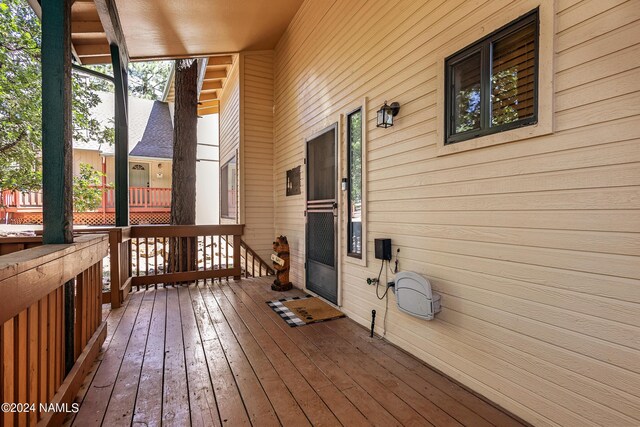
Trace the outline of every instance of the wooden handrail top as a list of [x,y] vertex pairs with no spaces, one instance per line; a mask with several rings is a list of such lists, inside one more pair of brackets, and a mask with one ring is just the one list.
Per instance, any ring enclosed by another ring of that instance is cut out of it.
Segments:
[[37,236],[18,236],[4,237],[0,237],[0,243],[6,244],[17,243],[37,243],[42,241],[42,236],[40,235],[41,236],[35,235]]
[[45,245],[12,253],[0,257],[0,321],[1,325],[64,283],[74,278],[80,273],[104,258],[108,252],[108,236],[99,234],[78,236],[74,243],[68,244]]
[[131,238],[175,237],[192,237],[201,236],[224,235],[243,235],[244,224],[232,225],[161,225],[131,226]]
[[75,238],[73,243],[67,244],[54,244],[44,245],[0,256],[0,281],[29,269],[35,268],[39,265],[64,256],[77,251],[85,247],[93,245],[100,241],[108,241],[108,236],[99,234],[93,235],[86,234]]

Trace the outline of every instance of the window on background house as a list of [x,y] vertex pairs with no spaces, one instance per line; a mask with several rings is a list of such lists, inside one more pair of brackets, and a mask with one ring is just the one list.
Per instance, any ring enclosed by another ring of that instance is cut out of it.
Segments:
[[446,136],[445,145],[537,123],[538,39],[539,25],[538,10],[535,10],[446,59],[445,63],[446,81]]
[[236,218],[237,208],[237,173],[236,158],[235,156],[222,166],[221,171],[221,180],[220,178],[221,186],[221,215],[223,218],[234,219]]
[[349,257],[362,258],[362,192],[363,194],[362,176],[362,109],[358,109],[347,115],[347,136],[348,192],[348,234],[347,251]]

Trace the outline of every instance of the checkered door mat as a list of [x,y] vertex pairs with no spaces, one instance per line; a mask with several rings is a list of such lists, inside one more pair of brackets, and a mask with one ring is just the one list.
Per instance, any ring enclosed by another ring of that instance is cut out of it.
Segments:
[[267,304],[292,327],[301,326],[307,324],[301,319],[286,306],[283,303],[287,301],[303,299],[313,297],[310,295],[306,295],[302,297],[295,297],[279,299],[280,300],[267,301]]

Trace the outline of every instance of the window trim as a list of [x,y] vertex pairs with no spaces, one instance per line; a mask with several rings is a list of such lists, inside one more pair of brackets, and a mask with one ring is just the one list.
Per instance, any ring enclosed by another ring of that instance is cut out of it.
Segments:
[[[539,7],[499,28],[476,42],[445,58],[445,146],[476,138],[536,124],[538,123],[539,62],[540,28],[540,18]],[[534,66],[534,114],[526,118],[492,127],[490,118],[491,100],[490,96],[491,86],[492,46],[496,42],[532,23],[535,23],[534,44],[535,59]],[[452,109],[454,96],[452,83],[453,79],[453,68],[462,61],[480,52],[481,64],[480,82],[481,90],[480,129],[474,129],[459,133],[455,133],[453,128],[455,124],[454,113]]]
[[347,218],[346,239],[347,246],[346,251],[347,257],[359,259],[363,259],[363,250],[362,239],[363,235],[362,220],[362,215],[361,219],[360,239],[361,239],[360,253],[350,251],[351,247],[350,241],[351,241],[350,227],[352,223],[351,218],[351,210],[352,202],[351,195],[352,183],[350,178],[351,176],[351,134],[350,117],[358,112],[360,113],[361,127],[361,151],[360,155],[361,165],[360,189],[361,193],[361,213],[363,209],[362,197],[363,187],[363,175],[362,170],[364,166],[362,163],[362,159],[363,143],[362,145],[364,124],[362,121],[363,117],[363,110],[362,105],[345,115],[346,139],[346,165],[347,169],[346,173],[347,179],[347,190],[346,194],[347,204],[346,202],[347,211],[346,220]]
[[[436,99],[435,135],[436,156],[441,157],[463,152],[476,150],[553,134],[554,130],[554,73],[555,53],[554,44],[555,40],[556,2],[548,0],[521,0],[501,9],[500,13],[493,14],[474,24],[460,22],[450,29],[459,36],[449,39],[438,51],[435,67],[436,79],[435,95]],[[530,12],[538,7],[539,25],[538,50],[538,122],[532,125],[470,139],[457,144],[445,144],[445,62],[445,58],[471,45],[496,30]]]
[[[220,204],[220,218],[225,219],[236,220],[238,212],[238,200],[237,198],[238,194],[237,173],[238,175],[237,160],[237,155],[234,154],[228,161],[224,163],[220,169],[220,193],[221,197]],[[227,177],[228,175],[228,168],[230,164],[235,161],[236,167],[236,209],[235,216],[229,215],[229,200],[227,200],[227,214],[223,214],[223,210],[222,195],[224,191],[228,195],[228,177],[227,180],[227,188],[223,188],[223,182],[222,175],[223,177],[223,172],[227,167]]]
[[361,119],[362,131],[361,151],[362,171],[362,197],[361,219],[362,223],[361,230],[362,235],[361,240],[361,257],[357,257],[349,256],[348,245],[348,204],[345,198],[349,195],[344,191],[340,191],[341,203],[340,217],[345,219],[340,219],[340,259],[349,264],[367,267],[367,174],[367,133],[368,101],[367,97],[363,97],[360,101],[353,102],[347,105],[347,106],[340,115],[340,138],[341,143],[340,147],[340,170],[343,177],[348,177],[349,170],[348,157],[347,151],[349,150],[348,135],[348,123],[347,116],[360,109],[362,115]]

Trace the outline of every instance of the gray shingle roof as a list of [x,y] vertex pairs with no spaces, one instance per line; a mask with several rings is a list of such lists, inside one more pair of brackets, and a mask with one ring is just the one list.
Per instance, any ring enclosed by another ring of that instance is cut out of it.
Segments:
[[143,135],[140,141],[130,152],[130,156],[145,157],[168,158],[173,158],[173,127],[169,107],[167,103],[155,100]]
[[[173,126],[168,104],[163,102],[137,98],[129,97],[128,103],[129,129],[129,152],[131,156],[162,158],[172,158],[172,142]],[[92,116],[103,125],[113,126],[114,108],[114,93],[100,92],[101,103],[92,110]],[[114,144],[100,144],[95,141],[82,142],[74,140],[73,145],[75,149],[98,151],[103,155],[109,156],[114,154]]]

